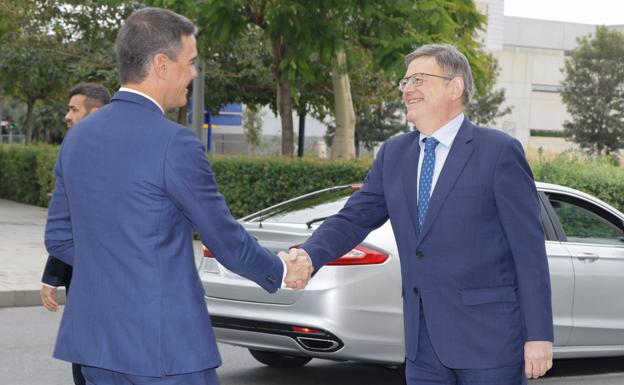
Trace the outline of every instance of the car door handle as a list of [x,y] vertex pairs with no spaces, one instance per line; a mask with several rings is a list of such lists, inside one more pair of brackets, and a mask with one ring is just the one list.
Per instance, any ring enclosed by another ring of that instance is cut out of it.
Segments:
[[582,253],[578,254],[572,256],[580,261],[585,262],[594,262],[600,258],[598,254],[590,253]]

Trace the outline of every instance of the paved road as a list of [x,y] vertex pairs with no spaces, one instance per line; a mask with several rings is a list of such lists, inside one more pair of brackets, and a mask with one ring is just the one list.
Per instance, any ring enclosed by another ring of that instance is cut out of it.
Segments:
[[[70,365],[51,358],[55,335],[60,319],[60,313],[51,313],[40,307],[0,308],[0,385],[71,385]],[[318,385],[402,385],[395,371],[377,366],[314,360],[302,368],[287,370],[274,370],[257,363],[244,349],[220,344],[220,349],[225,363],[219,370],[222,385]],[[531,381],[529,385],[624,385],[624,358],[611,359],[557,361],[551,375],[538,381]]]

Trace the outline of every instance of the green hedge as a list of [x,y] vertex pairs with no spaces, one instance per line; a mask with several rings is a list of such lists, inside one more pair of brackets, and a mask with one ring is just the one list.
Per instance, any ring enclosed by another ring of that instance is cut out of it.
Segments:
[[49,199],[47,194],[53,190],[54,180],[52,170],[58,149],[57,146],[42,144],[33,145],[13,144],[1,144],[0,149],[0,198],[46,207]]
[[591,158],[577,154],[562,154],[551,160],[538,161],[531,165],[536,180],[568,186],[595,196],[624,212],[624,168],[613,165],[613,160],[607,157],[597,158]]
[[[210,158],[219,187],[235,217],[240,217],[281,201],[315,190],[335,185],[361,181],[365,176],[371,161],[340,162],[325,160],[299,159],[293,160],[284,158],[213,156]],[[0,149],[0,198],[42,206],[46,206],[48,201],[47,194],[53,190],[52,168],[58,148],[50,145],[11,145],[1,144]],[[624,168],[612,165],[607,159],[589,159],[575,155],[563,155],[551,160],[541,160],[531,164],[537,180],[564,185],[584,191],[600,198],[624,212]]]
[[279,158],[258,158],[217,156],[210,159],[220,191],[224,196],[230,209],[236,218],[302,194],[336,185],[363,181],[371,162],[352,162],[320,160],[295,160]]
[[[363,181],[371,162],[359,161],[353,162],[304,159],[262,158],[214,156],[210,159],[220,192],[224,195],[230,209],[235,217],[240,217],[279,202],[305,193],[339,184],[345,184]],[[0,198],[47,207],[48,195],[54,188],[54,180],[52,170],[59,147],[48,145],[13,145],[1,144],[0,149]]]

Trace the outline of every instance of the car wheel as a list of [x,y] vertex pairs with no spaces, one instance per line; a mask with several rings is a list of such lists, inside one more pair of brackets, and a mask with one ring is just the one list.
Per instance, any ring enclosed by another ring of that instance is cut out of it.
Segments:
[[249,349],[249,351],[254,358],[261,363],[266,365],[270,367],[283,368],[289,368],[300,367],[308,363],[312,358],[310,357],[293,356],[279,353],[257,350],[253,349]]

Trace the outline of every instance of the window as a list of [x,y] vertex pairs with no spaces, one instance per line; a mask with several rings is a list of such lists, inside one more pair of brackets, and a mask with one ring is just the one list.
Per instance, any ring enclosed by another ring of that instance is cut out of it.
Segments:
[[624,235],[623,226],[620,219],[592,204],[586,201],[568,196],[555,194],[549,194],[549,200],[554,210],[557,215],[565,233],[568,242],[589,243],[595,244],[618,245],[624,246]]

